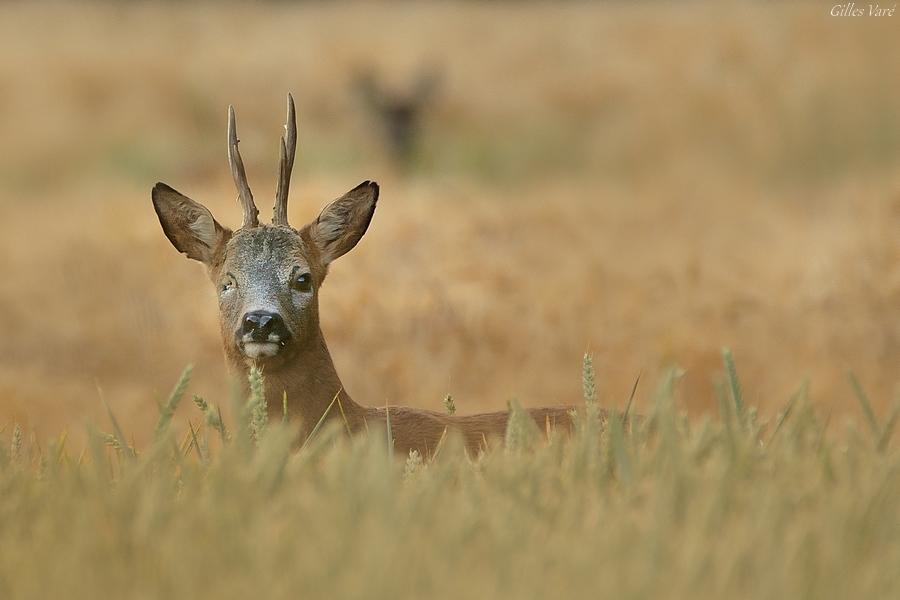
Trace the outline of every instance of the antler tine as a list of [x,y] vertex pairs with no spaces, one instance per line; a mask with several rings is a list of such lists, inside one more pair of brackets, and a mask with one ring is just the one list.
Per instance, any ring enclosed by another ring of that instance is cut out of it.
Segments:
[[258,214],[248,182],[244,166],[238,148],[239,141],[236,134],[235,115],[233,106],[229,105],[227,133],[228,141],[228,159],[234,181],[239,194],[239,198],[243,211],[243,228],[252,228],[259,225]]
[[296,150],[297,132],[295,108],[292,95],[288,92],[287,101],[287,118],[284,126],[285,135],[281,137],[279,172],[274,209],[273,224],[280,225],[288,225],[287,206],[290,181]]

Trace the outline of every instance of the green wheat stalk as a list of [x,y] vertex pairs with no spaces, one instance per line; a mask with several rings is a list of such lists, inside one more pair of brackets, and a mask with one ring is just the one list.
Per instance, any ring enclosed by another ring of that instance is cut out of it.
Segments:
[[220,436],[221,442],[227,442],[229,438],[229,434],[221,417],[221,411],[212,407],[200,396],[194,395],[192,399],[193,403],[198,407],[203,414],[207,425],[217,430]]
[[14,427],[13,432],[10,449],[10,458],[13,463],[18,463],[21,458],[21,453],[23,438],[23,433],[20,426],[17,422]]
[[592,356],[588,353],[583,354],[582,373],[582,388],[584,401],[588,404],[596,404],[597,400],[596,382]]
[[264,392],[264,380],[261,372],[258,368],[252,367],[250,371],[248,378],[250,390],[250,395],[247,406],[247,411],[249,418],[249,427],[251,438],[258,443],[264,435],[268,420],[268,416],[267,405]]
[[183,371],[177,383],[170,394],[165,404],[160,407],[160,414],[154,430],[154,439],[159,440],[168,428],[176,410],[181,401],[190,382],[194,365],[187,365]]
[[540,435],[540,431],[531,415],[524,409],[521,406],[517,400],[513,399],[508,402],[508,417],[505,435],[505,446],[507,450],[515,452],[533,447]]
[[740,382],[738,378],[736,367],[732,352],[728,347],[722,349],[723,360],[726,370],[730,391],[735,409],[735,414],[737,418],[739,426],[743,428],[746,426],[746,411]]
[[115,438],[117,449],[124,452],[129,458],[136,458],[137,454],[135,449],[128,445],[124,434],[110,406],[107,402],[99,383],[95,383],[101,401],[105,407],[113,428],[113,434]]
[[387,446],[388,454],[389,458],[393,456],[394,452],[394,441],[389,409],[389,407],[386,401],[385,408],[386,423],[387,437]]

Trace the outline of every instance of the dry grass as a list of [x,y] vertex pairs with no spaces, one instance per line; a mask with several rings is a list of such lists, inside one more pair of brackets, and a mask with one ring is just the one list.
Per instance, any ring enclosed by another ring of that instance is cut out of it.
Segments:
[[197,426],[179,445],[167,425],[177,394],[161,412],[154,443],[134,450],[123,433],[91,435],[86,454],[62,438],[41,447],[22,438],[20,429],[0,434],[0,592],[3,598],[372,598],[688,598],[896,598],[899,590],[900,528],[895,515],[900,491],[900,453],[889,443],[900,409],[898,402],[890,420],[871,419],[872,431],[852,427],[839,439],[802,398],[785,407],[781,417],[765,426],[732,393],[722,396],[722,417],[695,423],[676,413],[672,395],[674,372],[663,379],[644,420],[626,428],[617,417],[601,428],[591,394],[591,373],[586,363],[584,381],[586,403],[572,437],[543,439],[525,413],[512,414],[504,447],[477,458],[465,456],[461,439],[448,435],[433,462],[412,454],[405,463],[390,458],[384,430],[374,427],[349,441],[338,422],[315,433],[299,451],[291,448],[296,433],[279,422],[256,430],[251,410],[241,410],[246,421],[229,423],[230,441],[220,445],[215,427]]
[[[0,172],[0,257],[0,423],[15,420],[44,436],[102,415],[96,384],[113,400],[125,430],[140,435],[184,363],[196,363],[194,390],[214,399],[227,390],[211,290],[199,266],[187,263],[167,243],[152,211],[148,191],[158,178],[208,204],[222,221],[235,225],[239,216],[224,159],[224,107],[236,104],[252,184],[264,207],[274,186],[277,136],[285,90],[294,90],[300,112],[302,136],[290,216],[295,223],[311,218],[324,202],[369,177],[381,181],[384,200],[362,245],[334,266],[322,296],[323,327],[346,386],[358,401],[435,407],[451,391],[460,412],[502,407],[511,396],[527,405],[578,400],[577,360],[587,348],[595,353],[600,398],[622,405],[639,371],[651,379],[674,362],[687,369],[679,400],[696,414],[716,405],[711,383],[721,374],[718,347],[733,345],[748,383],[744,394],[764,411],[780,405],[805,375],[812,379],[812,400],[840,414],[855,410],[845,371],[856,371],[881,414],[897,389],[900,360],[900,116],[900,64],[895,19],[832,19],[819,4],[764,5],[650,4],[645,6],[378,5],[167,5],[1,5],[0,11],[0,116],[5,151]],[[421,159],[411,173],[396,172],[383,158],[382,146],[349,90],[353,70],[371,64],[397,86],[428,61],[443,66],[444,87],[426,122]],[[649,389],[640,389],[637,403],[646,407]]]

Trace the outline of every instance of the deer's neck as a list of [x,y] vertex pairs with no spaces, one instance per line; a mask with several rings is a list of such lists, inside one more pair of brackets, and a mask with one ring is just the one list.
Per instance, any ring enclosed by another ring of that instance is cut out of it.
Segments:
[[[281,418],[283,414],[283,398],[287,398],[288,418],[299,420],[303,430],[309,433],[327,412],[327,419],[346,419],[351,428],[355,429],[364,425],[365,409],[354,402],[344,388],[338,375],[320,329],[316,335],[303,346],[295,349],[285,363],[272,368],[262,367],[265,386],[265,392],[270,418]],[[234,356],[232,362],[246,377],[250,367],[241,357]]]

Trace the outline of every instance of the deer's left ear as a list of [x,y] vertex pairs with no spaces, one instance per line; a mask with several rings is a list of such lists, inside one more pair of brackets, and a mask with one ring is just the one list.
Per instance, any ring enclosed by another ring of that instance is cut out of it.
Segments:
[[186,197],[164,183],[157,183],[152,190],[153,205],[165,234],[176,249],[191,258],[210,266],[216,254],[231,236],[231,231],[219,224],[205,206]]
[[366,231],[373,216],[379,194],[379,188],[376,182],[366,181],[361,184],[327,206],[315,221],[304,227],[321,253],[323,264],[328,264],[349,251],[357,244]]

